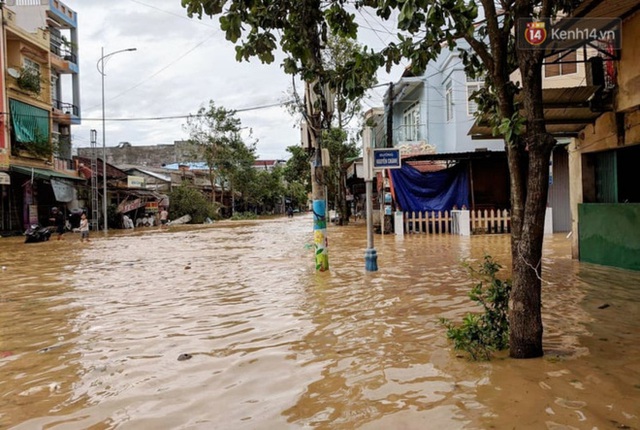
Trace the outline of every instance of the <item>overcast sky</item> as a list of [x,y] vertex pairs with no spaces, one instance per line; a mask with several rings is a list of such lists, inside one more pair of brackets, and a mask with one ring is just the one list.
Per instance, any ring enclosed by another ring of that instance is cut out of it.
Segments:
[[[126,141],[134,145],[169,144],[188,137],[183,127],[187,114],[193,114],[212,99],[217,106],[238,110],[262,107],[281,103],[291,85],[291,76],[284,73],[278,61],[270,65],[263,65],[256,58],[250,62],[236,63],[233,43],[225,40],[216,18],[189,19],[179,0],[64,0],[65,4],[78,13],[82,124],[72,127],[74,147],[90,147],[90,129],[98,131],[98,146],[102,145],[101,77],[96,67],[103,46],[105,55],[122,49],[137,48],[135,52],[117,53],[105,62],[105,93],[106,145],[110,147]],[[252,129],[254,138],[258,139],[257,152],[260,159],[289,158],[286,147],[299,144],[299,132],[295,120],[281,106],[238,112],[243,126]],[[363,42],[376,49],[394,39],[393,34],[376,23],[375,14],[358,11],[358,20],[365,28],[361,29]],[[380,106],[385,87],[372,90],[369,99],[365,101],[365,108]],[[379,72],[379,83],[385,83],[399,79],[402,70],[400,66],[390,73]],[[174,119],[122,121],[128,119],[178,117]]]

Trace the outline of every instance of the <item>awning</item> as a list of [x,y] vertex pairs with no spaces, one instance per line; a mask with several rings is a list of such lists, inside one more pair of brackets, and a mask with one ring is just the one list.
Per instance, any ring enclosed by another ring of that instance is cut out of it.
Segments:
[[49,139],[49,111],[9,98],[10,106],[11,122],[17,142],[31,143]]
[[53,170],[20,166],[14,165],[10,165],[10,171],[28,176],[32,176],[36,179],[41,179],[48,180],[52,178],[66,179],[71,180],[80,181],[84,181],[85,179],[69,175]]
[[[599,88],[598,86],[580,86],[582,87],[550,88],[543,89],[543,101],[545,122],[547,131],[555,137],[573,137],[586,126],[595,122],[598,117],[603,113],[602,109],[592,109],[590,101]],[[491,128],[486,122],[479,119],[473,125],[468,133],[474,139],[494,139]]]
[[424,85],[425,80],[421,77],[403,77],[392,87],[387,90],[385,94],[385,104],[388,104],[390,97],[392,98],[394,103],[399,103],[419,87]]

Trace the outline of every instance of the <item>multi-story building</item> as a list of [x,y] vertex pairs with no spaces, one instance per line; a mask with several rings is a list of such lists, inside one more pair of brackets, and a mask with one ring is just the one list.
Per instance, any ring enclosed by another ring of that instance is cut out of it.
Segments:
[[[509,207],[508,173],[503,140],[496,137],[475,142],[468,131],[476,120],[477,105],[472,98],[472,94],[483,86],[482,80],[468,79],[458,50],[444,50],[435,60],[429,63],[423,73],[415,74],[408,68],[398,81],[391,84],[385,94],[383,114],[375,119],[371,125],[376,147],[399,147],[403,163],[402,172],[392,172],[391,192],[398,200],[396,206],[404,211],[447,210],[463,206],[473,209],[504,209]],[[416,180],[442,184],[442,189],[432,190],[423,198],[418,198],[415,191],[420,186],[405,183],[406,176],[412,174]],[[378,177],[378,192],[388,181]],[[406,189],[404,193],[394,193],[393,189]],[[401,203],[402,196],[414,196]],[[462,40],[458,48],[465,49]],[[451,196],[446,199],[437,196]],[[421,173],[411,173],[414,169]]]
[[0,123],[0,178],[3,189],[0,210],[0,230],[22,230],[29,224],[47,220],[51,207],[56,206],[66,210],[68,204],[76,199],[74,184],[79,178],[71,162],[71,125],[80,123],[80,94],[78,56],[78,32],[77,13],[58,0],[8,0],[2,7],[2,27],[0,33],[0,56],[3,62],[0,83],[2,94],[0,105],[5,116]]

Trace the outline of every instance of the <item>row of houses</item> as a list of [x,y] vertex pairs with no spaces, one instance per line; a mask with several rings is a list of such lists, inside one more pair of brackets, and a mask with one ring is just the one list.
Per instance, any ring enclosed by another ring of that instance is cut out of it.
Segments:
[[77,13],[58,0],[27,1],[23,0],[8,0],[0,4],[0,111],[3,115],[0,119],[0,185],[2,196],[0,204],[0,231],[10,231],[22,228],[30,222],[48,217],[49,208],[72,198],[74,186],[84,181],[75,170],[71,153],[71,127],[80,123],[80,74],[78,56],[78,22]]
[[[95,142],[88,148],[79,148],[76,156],[72,154],[72,127],[81,123],[78,14],[59,0],[8,0],[0,3],[0,112],[4,113],[0,120],[0,234],[11,234],[24,231],[31,223],[47,224],[53,206],[59,208],[69,216],[79,211],[87,211],[94,226],[104,225],[104,213],[112,224],[127,213],[133,218],[157,211],[159,206],[166,204],[168,191],[187,181],[206,195],[217,194],[223,206],[231,207],[232,197],[219,182],[212,186],[207,173],[208,168],[199,163],[198,148],[184,140],[172,144],[148,146],[134,146],[124,141],[115,147],[97,149]],[[270,170],[284,162],[280,160],[260,160],[255,168]],[[110,208],[116,208],[115,214],[108,213]],[[284,211],[284,202],[278,210]]]
[[[599,19],[618,24],[614,30],[623,35],[619,46],[613,46],[611,40],[584,40],[546,51],[543,69],[543,101],[547,129],[558,139],[550,164],[550,184],[547,213],[548,231],[566,233],[572,242],[572,256],[583,261],[640,270],[640,168],[640,91],[639,44],[640,4],[639,0],[584,0],[571,16],[557,24],[568,30],[576,18]],[[390,178],[377,174],[379,196],[391,195],[390,207],[407,212],[437,212],[463,208],[501,214],[510,209],[508,172],[503,140],[494,138],[490,128],[475,117],[477,106],[469,97],[484,82],[466,77],[458,51],[444,51],[437,60],[429,64],[423,74],[416,76],[408,71],[388,88],[382,108],[372,109],[365,114],[365,122],[373,135],[371,147],[399,147],[403,163],[402,169]],[[356,179],[362,162],[355,161],[349,172],[355,196],[365,192]]]

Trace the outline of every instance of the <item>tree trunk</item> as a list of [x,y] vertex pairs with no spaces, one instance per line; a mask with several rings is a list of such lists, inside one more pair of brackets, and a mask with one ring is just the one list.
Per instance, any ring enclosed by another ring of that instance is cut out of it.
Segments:
[[541,313],[542,253],[544,234],[544,223],[548,191],[550,155],[556,141],[546,130],[542,98],[541,52],[525,51],[517,54],[523,81],[522,95],[524,116],[526,120],[526,130],[522,144],[514,146],[510,152],[509,157],[512,185],[516,187],[512,192],[513,215],[512,234],[512,289],[509,310],[510,336],[510,356],[514,358],[531,358],[543,356],[542,336],[543,330]]

